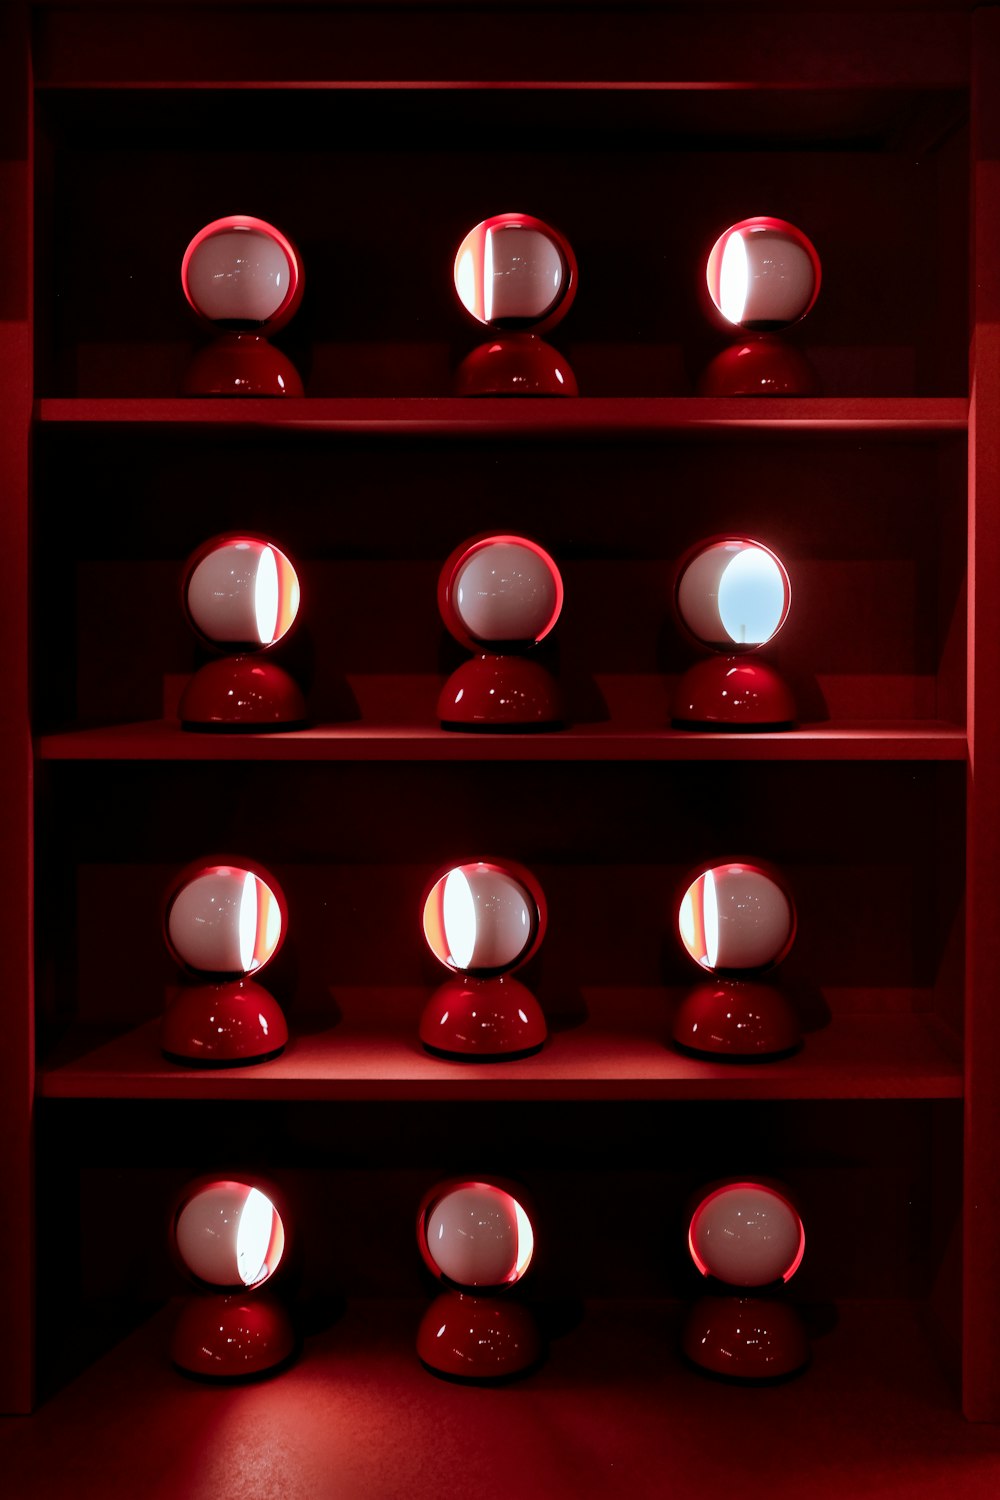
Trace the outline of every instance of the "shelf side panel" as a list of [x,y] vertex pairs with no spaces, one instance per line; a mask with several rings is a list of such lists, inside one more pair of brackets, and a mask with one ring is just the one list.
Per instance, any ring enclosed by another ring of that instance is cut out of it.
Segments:
[[1000,406],[1000,264],[995,253],[1000,226],[1000,104],[995,83],[1000,67],[1000,12],[988,8],[974,16],[973,130],[974,312],[970,430],[970,745],[967,1077],[964,1268],[964,1406],[970,1419],[1000,1420],[1000,1284],[997,1279],[996,1240],[1000,1217],[1000,1008],[997,1003],[997,976],[1000,971],[1000,928],[995,920],[994,893],[1000,854],[1000,645],[995,624],[995,592],[1000,573],[1000,521],[996,501],[1000,488],[1000,435],[996,414]]
[[27,574],[27,506],[29,433],[31,414],[31,145],[26,4],[0,6],[0,220],[4,225],[4,273],[0,281],[0,542],[4,559],[5,586],[0,592],[0,634],[5,646],[5,689],[0,738],[0,840],[7,877],[0,909],[0,949],[4,956],[5,1015],[3,1048],[0,1052],[0,1132],[5,1143],[0,1164],[0,1191],[7,1227],[0,1239],[0,1282],[9,1290],[4,1333],[5,1358],[0,1361],[0,1411],[27,1411],[32,1399],[32,1121],[33,1051],[31,991],[31,754],[28,715]]

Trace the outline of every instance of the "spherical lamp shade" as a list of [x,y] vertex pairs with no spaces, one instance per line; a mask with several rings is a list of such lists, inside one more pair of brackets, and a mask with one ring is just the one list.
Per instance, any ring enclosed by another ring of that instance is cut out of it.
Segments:
[[677,932],[684,951],[706,975],[713,976],[685,995],[673,1017],[673,1039],[685,1050],[741,1061],[781,1056],[795,1050],[801,1042],[801,1030],[794,1010],[778,986],[760,982],[760,976],[782,961],[793,944],[797,918],[790,889],[778,871],[753,861],[726,861],[702,869],[687,884],[676,915]]
[[299,727],[305,722],[306,710],[301,690],[285,670],[265,656],[287,636],[297,618],[302,597],[296,569],[286,553],[266,538],[237,533],[212,538],[197,549],[187,563],[181,587],[185,615],[198,638],[225,656],[205,663],[190,679],[181,696],[178,713],[185,729],[256,732]]
[[454,262],[454,286],[461,305],[477,323],[494,331],[494,338],[463,359],[456,378],[457,395],[509,395],[566,396],[578,394],[576,379],[566,360],[538,336],[561,320],[575,299],[578,279],[575,256],[566,238],[541,220],[519,213],[495,215],[475,226],[462,241]]
[[231,216],[210,222],[192,238],[182,259],[181,280],[184,297],[201,322],[217,335],[215,341],[195,357],[184,376],[184,394],[209,395],[302,396],[302,380],[289,360],[269,344],[267,336],[285,327],[298,308],[305,288],[301,257],[291,241],[275,226],[251,216]]
[[537,881],[526,869],[511,862],[477,861],[452,866],[434,880],[424,900],[422,921],[425,940],[433,956],[456,977],[438,988],[430,997],[420,1022],[420,1040],[434,1053],[458,1059],[512,1059],[539,1050],[548,1034],[541,1007],[528,989],[511,974],[531,958],[541,943],[547,921],[544,897]]
[[790,893],[777,875],[748,862],[730,862],[710,867],[699,874],[688,887],[682,899],[679,914],[679,931],[684,949],[700,967],[711,973],[761,971],[776,964],[789,952],[797,923]]
[[529,654],[551,634],[563,607],[564,590],[561,575],[553,558],[538,543],[519,535],[493,534],[461,544],[448,558],[438,578],[438,604],[443,623],[456,640],[478,654],[452,673],[439,694],[438,713],[446,728],[495,730],[556,727],[562,721],[563,711],[558,686],[548,669]]
[[696,1268],[704,1277],[713,1277],[731,1286],[759,1288],[789,1281],[801,1263],[805,1248],[805,1235],[801,1219],[789,1197],[775,1187],[756,1181],[737,1181],[716,1186],[702,1198],[691,1217],[688,1234],[689,1251]]
[[254,978],[276,955],[284,940],[288,913],[284,897],[274,877],[254,865],[197,862],[178,875],[168,895],[164,923],[166,946],[186,974],[202,981],[182,987],[166,1008],[161,1024],[161,1048],[172,1060],[188,1064],[223,1066],[265,1061],[279,1054],[288,1041],[287,1024],[278,1003]]
[[278,228],[258,218],[239,215],[216,219],[201,229],[191,240],[182,259],[181,278],[185,298],[198,317],[210,325],[230,329],[258,329],[273,332],[288,323],[299,305],[305,288],[301,258],[290,240]]
[[510,1185],[480,1180],[455,1180],[441,1184],[425,1196],[417,1216],[417,1244],[426,1267],[449,1289],[437,1297],[421,1321],[416,1345],[422,1362],[437,1373],[468,1380],[494,1380],[522,1373],[541,1359],[541,1341],[533,1318],[523,1305],[505,1296],[527,1273],[534,1254],[534,1234],[529,1209]]
[[680,727],[709,727],[720,729],[790,728],[795,716],[794,701],[785,682],[769,664],[745,658],[773,640],[788,619],[792,591],[786,567],[771,549],[751,538],[731,536],[712,539],[696,548],[681,564],[675,591],[676,612],[684,630],[701,645],[718,654],[694,665],[682,676],[674,695],[673,722]]
[[454,283],[460,303],[479,324],[496,329],[532,327],[537,333],[549,328],[565,315],[576,295],[577,269],[572,249],[563,235],[537,218],[519,213],[496,215],[477,224],[464,238],[455,256]]
[[185,1195],[172,1221],[172,1239],[175,1256],[190,1278],[214,1295],[191,1298],[185,1305],[172,1335],[171,1354],[176,1364],[186,1372],[209,1378],[232,1380],[257,1376],[286,1362],[293,1352],[295,1340],[288,1314],[280,1302],[260,1291],[280,1267],[286,1244],[285,1224],[271,1192],[250,1182],[221,1179],[199,1183]]
[[184,604],[191,625],[207,642],[262,651],[283,639],[296,620],[300,602],[300,586],[293,563],[277,546],[258,537],[237,536],[215,539],[201,547],[189,563],[183,589]]
[[744,329],[768,332],[789,326],[805,316],[817,300],[821,279],[821,265],[815,248],[803,232],[781,218],[757,217],[743,220],[727,229],[717,240],[710,253],[707,266],[708,291],[716,307],[728,323]]

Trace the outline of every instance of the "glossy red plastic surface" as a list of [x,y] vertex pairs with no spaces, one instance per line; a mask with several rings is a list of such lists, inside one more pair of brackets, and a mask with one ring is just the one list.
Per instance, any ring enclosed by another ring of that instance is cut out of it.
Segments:
[[796,712],[791,690],[776,670],[764,663],[735,657],[711,657],[695,664],[684,673],[675,689],[671,721],[678,727],[709,727],[721,730],[774,729],[790,728],[795,724]]
[[793,1008],[778,988],[759,982],[729,979],[715,979],[698,986],[684,998],[673,1016],[672,1037],[681,1047],[719,1058],[728,1057],[744,1059],[769,1057],[792,1052],[801,1043],[801,1028]]
[[301,727],[306,721],[306,707],[300,688],[283,669],[256,656],[236,656],[206,663],[189,680],[179,701],[178,716],[185,729],[200,729],[261,731]]
[[453,729],[558,728],[564,721],[564,706],[558,684],[546,667],[524,656],[483,654],[464,663],[453,672],[441,690],[438,701],[438,714],[444,727]]
[[776,336],[760,336],[749,338],[731,346],[717,355],[704,370],[698,382],[698,393],[703,396],[815,396],[819,390],[819,377],[805,354]]
[[682,1333],[682,1349],[686,1357],[706,1372],[736,1380],[763,1380],[787,1377],[800,1371],[809,1361],[810,1351],[801,1317],[793,1306],[779,1299],[732,1296],[708,1296],[698,1300],[690,1310]]
[[304,397],[304,387],[300,376],[291,361],[262,335],[245,332],[232,332],[221,336],[200,350],[187,365],[181,383],[181,395],[189,396]]
[[281,1008],[267,990],[251,979],[216,985],[198,985],[179,991],[166,1008],[160,1024],[160,1047],[167,1058],[180,1063],[221,1066],[256,1063],[278,1056],[288,1042],[288,1027]]
[[197,306],[190,288],[189,273],[192,258],[205,241],[217,235],[245,231],[251,239],[254,234],[265,236],[277,245],[287,261],[289,281],[280,305],[266,320],[267,329],[272,332],[284,326],[292,317],[300,304],[304,290],[304,273],[301,257],[293,244],[280,230],[266,221],[251,216],[233,215],[214,220],[202,228],[192,239],[186,249],[181,265],[181,282],[186,300],[199,319],[213,328],[218,325]]
[[456,977],[438,988],[429,999],[421,1018],[419,1032],[420,1040],[429,1050],[450,1056],[482,1059],[524,1056],[541,1048],[547,1037],[545,1017],[537,1000],[521,982],[508,975],[485,979]]
[[560,352],[534,334],[505,333],[502,337],[478,346],[465,357],[456,371],[454,389],[456,396],[523,396],[556,397],[577,396],[579,392],[577,380],[568,362]]
[[539,1363],[543,1352],[542,1340],[534,1317],[522,1304],[502,1298],[476,1296],[456,1291],[449,1291],[439,1295],[424,1313],[417,1334],[417,1353],[422,1362],[432,1370],[451,1377],[476,1381],[505,1379],[528,1371]]
[[288,1312],[280,1301],[264,1293],[250,1296],[203,1296],[190,1298],[182,1308],[171,1338],[170,1357],[180,1369],[195,1376],[231,1381],[258,1376],[286,1363],[295,1352],[296,1340]]

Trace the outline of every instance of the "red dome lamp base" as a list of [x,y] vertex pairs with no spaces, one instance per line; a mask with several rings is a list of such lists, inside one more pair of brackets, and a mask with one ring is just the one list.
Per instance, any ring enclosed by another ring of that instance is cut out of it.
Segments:
[[725,731],[790,729],[795,724],[796,710],[790,689],[778,673],[765,663],[734,656],[715,656],[697,663],[684,673],[675,690],[672,721],[676,727]]
[[785,1301],[763,1297],[745,1297],[734,1295],[701,1297],[690,1310],[682,1333],[682,1350],[687,1359],[705,1372],[737,1381],[770,1381],[787,1378],[801,1371],[809,1362],[810,1352],[802,1320],[796,1309]]
[[801,1045],[801,1032],[797,1017],[789,1002],[778,988],[761,982],[723,978],[709,980],[692,990],[682,1001],[673,1018],[673,1040],[682,1048],[712,1057],[742,1060],[771,1058],[789,1054]]
[[480,1296],[449,1290],[440,1295],[430,1304],[420,1323],[416,1343],[418,1356],[426,1367],[449,1378],[476,1382],[502,1380],[525,1373],[540,1363],[543,1351],[541,1337],[533,1316],[523,1305],[500,1297]]
[[260,985],[250,980],[237,980],[226,983],[199,985],[181,990],[168,1006],[161,1020],[160,1048],[169,1060],[185,1065],[223,1067],[259,1063],[278,1056],[287,1043],[289,1034],[285,1018],[275,999]]
[[253,656],[235,656],[207,662],[189,680],[179,701],[178,714],[184,729],[198,730],[258,732],[302,727],[307,719],[305,703],[299,687],[281,667]]
[[455,376],[455,393],[460,396],[578,396],[578,386],[574,374],[562,355],[536,335],[528,333],[505,333],[500,337],[473,350],[461,363]]
[[496,730],[554,729],[562,726],[564,717],[560,691],[551,673],[538,662],[516,655],[483,654],[464,663],[449,677],[439,695],[438,714],[444,728],[454,730]]
[[182,1371],[201,1378],[234,1381],[254,1378],[286,1364],[295,1352],[296,1342],[290,1319],[284,1306],[274,1298],[262,1293],[255,1293],[244,1298],[237,1295],[216,1295],[190,1298],[184,1305],[174,1329],[170,1345],[170,1358]]
[[182,394],[190,396],[303,397],[304,389],[300,376],[290,361],[261,335],[243,332],[231,332],[221,336],[196,354],[185,372],[182,382]]
[[508,974],[489,978],[457,977],[440,986],[428,1001],[420,1021],[419,1034],[422,1044],[431,1052],[451,1059],[484,1060],[509,1060],[539,1051],[547,1039],[546,1021],[538,1001],[522,983]]
[[749,338],[728,348],[715,357],[704,371],[698,385],[699,394],[705,396],[812,396],[818,392],[819,384],[815,370],[802,353],[779,338],[763,336]]

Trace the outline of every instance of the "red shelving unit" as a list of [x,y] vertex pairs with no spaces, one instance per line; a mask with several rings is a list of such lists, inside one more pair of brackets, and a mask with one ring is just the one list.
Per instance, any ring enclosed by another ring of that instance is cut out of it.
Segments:
[[[314,1495],[331,1474],[348,1497],[438,1493],[649,1496],[740,1487],[748,1496],[888,1488],[911,1497],[995,1495],[1000,1477],[1000,1317],[1000,1023],[995,873],[1000,866],[998,434],[1000,243],[1000,6],[769,4],[439,3],[20,3],[0,8],[0,193],[11,263],[0,283],[0,478],[9,723],[0,743],[8,1032],[0,1070],[4,1283],[14,1289],[0,1399],[0,1457],[16,1496],[211,1493]],[[224,1390],[187,1383],[166,1364],[166,1328],[179,1287],[162,1230],[174,1194],[190,1176],[261,1170],[281,1182],[299,1227],[302,1358],[272,1383]],[[426,1289],[411,1229],[417,1202],[435,1179],[463,1171],[520,1177],[542,1209],[535,1301],[551,1342],[548,1363],[525,1385],[484,1392],[434,1381],[411,1352]],[[814,1345],[812,1368],[786,1386],[746,1389],[705,1381],[676,1352],[682,1304],[693,1292],[680,1215],[693,1188],[733,1171],[785,1178],[803,1203],[809,1249],[797,1285]],[[158,1018],[179,980],[160,935],[161,895],[176,869],[213,850],[273,868],[289,901],[289,938],[266,977],[292,1028],[283,1056],[250,1068],[182,1069],[159,1055]],[[445,1063],[419,1048],[416,1022],[436,975],[418,930],[422,889],[446,861],[488,853],[523,861],[547,893],[549,929],[524,974],[552,1028],[540,1054],[498,1066]],[[685,873],[715,854],[773,861],[794,889],[800,928],[780,974],[805,1024],[802,1051],[773,1063],[735,1065],[684,1056],[669,1043],[671,1014],[691,980],[670,923]],[[546,650],[567,691],[568,727],[544,733],[453,734],[436,721],[437,690],[463,654],[436,614],[437,571],[458,542],[491,527],[534,535],[560,563],[567,605]],[[273,535],[300,568],[304,614],[280,659],[306,691],[312,725],[296,733],[216,735],[182,731],[176,701],[202,656],[179,607],[183,560],[207,537],[239,526]],[[800,723],[783,734],[688,733],[670,727],[672,686],[694,657],[671,615],[676,561],[698,540],[733,528],[775,547],[792,575],[792,614],[770,657],[794,687]],[[578,301],[552,337],[576,372],[582,396],[562,401],[455,398],[451,375],[476,340],[450,295],[453,247],[486,214],[514,205],[561,226],[582,267]],[[179,292],[179,256],[200,225],[239,208],[274,220],[302,249],[307,295],[279,343],[305,378],[302,401],[179,398],[179,380],[200,339]],[[725,342],[700,279],[703,254],[727,222],[777,212],[808,230],[825,264],[820,301],[792,337],[817,367],[824,395],[802,399],[700,398],[698,374]]]

